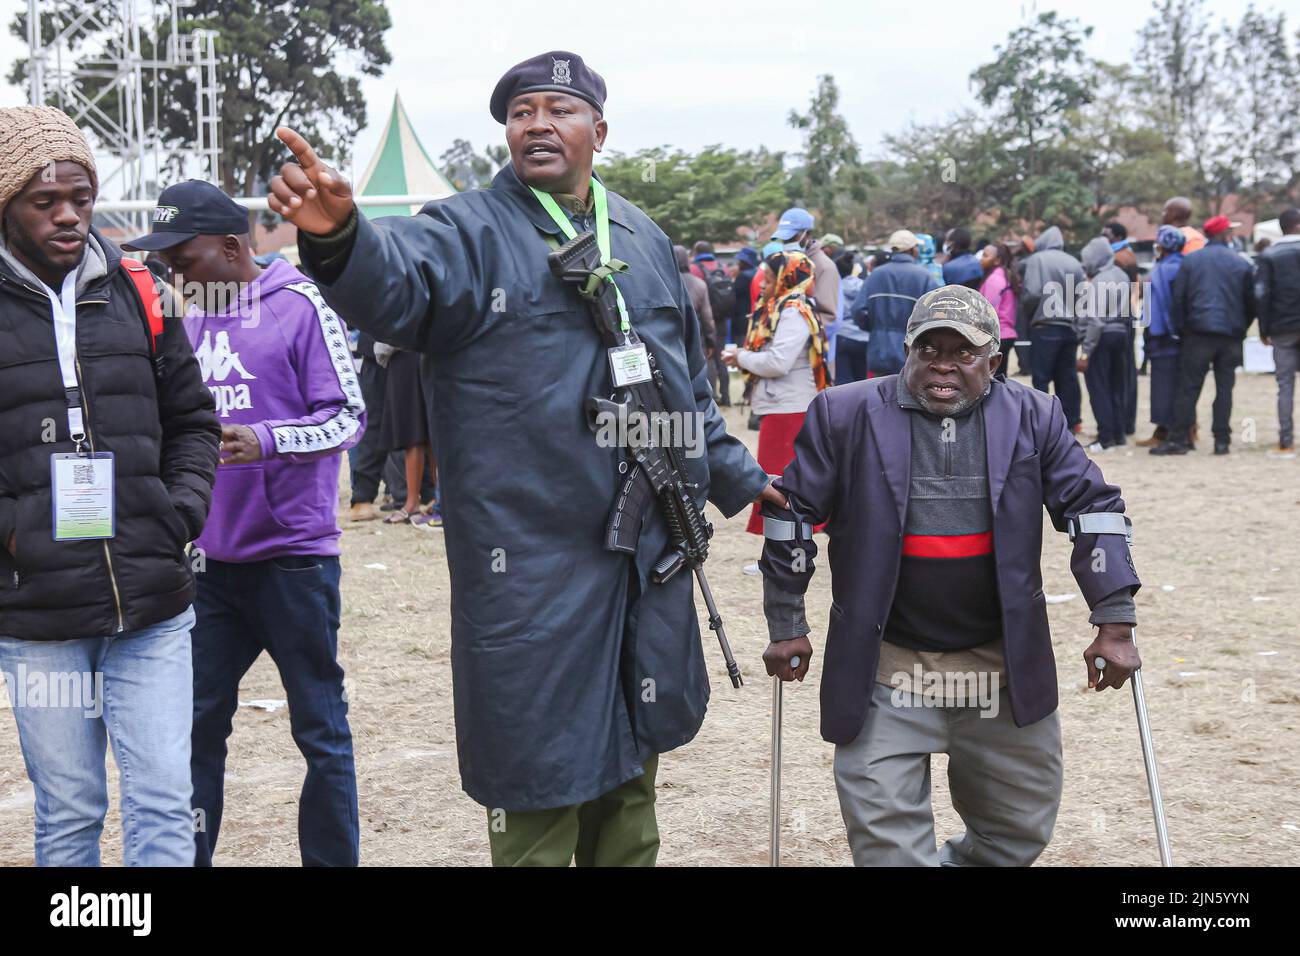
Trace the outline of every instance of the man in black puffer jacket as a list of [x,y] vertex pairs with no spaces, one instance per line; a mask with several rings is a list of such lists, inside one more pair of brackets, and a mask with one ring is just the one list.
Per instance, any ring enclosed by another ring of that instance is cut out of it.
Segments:
[[1152,455],[1184,455],[1193,449],[1189,430],[1196,420],[1196,407],[1207,371],[1213,369],[1215,384],[1213,411],[1214,454],[1225,455],[1229,450],[1231,431],[1230,421],[1236,369],[1243,361],[1243,341],[1255,315],[1254,278],[1250,264],[1227,244],[1232,224],[1222,214],[1206,221],[1203,228],[1208,240],[1205,247],[1186,256],[1171,288],[1170,321],[1175,335],[1181,340],[1179,385],[1174,408],[1175,420],[1167,441],[1149,450]]
[[144,292],[122,265],[122,252],[90,226],[98,184],[92,154],[74,123],[56,108],[0,109],[0,544],[0,665],[17,721],[22,752],[36,793],[36,864],[96,866],[107,799],[104,752],[109,737],[121,772],[124,857],[128,865],[192,865],[194,850],[189,764],[192,681],[190,637],[194,583],[186,545],[200,534],[208,511],[221,437],[212,402],[179,317],[167,317],[155,340],[145,308],[159,291],[146,271]]

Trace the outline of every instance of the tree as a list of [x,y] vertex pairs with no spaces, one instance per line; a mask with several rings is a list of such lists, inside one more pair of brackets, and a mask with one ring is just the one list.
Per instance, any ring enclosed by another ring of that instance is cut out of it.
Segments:
[[850,203],[864,201],[873,179],[868,168],[862,163],[858,147],[845,120],[837,111],[839,95],[833,76],[823,75],[819,79],[807,113],[801,114],[792,109],[788,118],[789,126],[804,131],[804,145],[800,166],[793,174],[791,185],[792,198],[820,214],[825,228],[843,228],[846,208]]
[[[1077,20],[1061,18],[1051,10],[1012,30],[1004,44],[995,47],[996,59],[970,74],[978,99],[1011,132],[1010,145],[1019,162],[1020,210],[1031,221],[1043,217],[1045,207],[1038,205],[1054,193],[1055,186],[1030,182],[1044,170],[1043,151],[1048,144],[1066,137],[1079,110],[1094,99],[1082,42],[1092,34],[1092,27],[1083,27]],[[1051,182],[1061,183],[1058,175]]]
[[453,141],[453,145],[441,154],[438,166],[459,192],[487,186],[495,175],[509,159],[508,147],[501,145],[488,147],[481,153],[477,152],[469,141],[457,138]]
[[[222,188],[231,195],[253,195],[263,188],[288,153],[274,136],[275,127],[287,122],[313,142],[324,157],[339,162],[366,120],[366,103],[361,88],[361,76],[379,76],[391,60],[383,36],[392,24],[384,0],[296,0],[291,4],[278,0],[191,0],[177,29],[183,36],[198,28],[217,30],[218,78],[222,98],[220,123]],[[145,107],[147,132],[168,146],[171,169],[178,174],[185,146],[196,141],[193,82],[178,70],[161,74],[156,104],[151,85]],[[158,50],[166,51],[172,24],[165,18],[159,22]],[[21,12],[11,24],[11,32],[26,37],[26,14]],[[141,36],[144,58],[154,58],[153,37]],[[15,63],[11,76],[26,78],[26,62]],[[108,111],[116,108],[108,96],[100,103]]]
[[1092,231],[1123,206],[1135,206],[1152,218],[1170,195],[1193,193],[1195,174],[1189,165],[1178,161],[1159,129],[1153,124],[1143,96],[1144,80],[1127,67],[1097,61],[1092,65],[1096,81],[1094,99],[1072,119],[1070,136],[1050,150],[1054,170],[1072,170],[1091,195],[1086,210],[1081,208],[1069,217],[1077,235],[1080,229]]
[[786,202],[784,156],[764,149],[744,152],[714,145],[694,154],[662,147],[641,150],[631,155],[612,153],[597,166],[602,179],[613,190],[643,209],[675,242],[688,245],[697,240],[726,241],[735,239],[741,229],[756,227],[771,214],[780,212]]
[[974,224],[977,217],[1008,204],[1016,191],[1016,170],[1007,153],[1008,133],[973,111],[965,111],[936,124],[910,126],[883,139],[887,158],[873,168],[879,187],[871,191],[870,234],[881,239],[896,228],[907,228],[939,235],[953,226]]
[[1140,31],[1134,59],[1148,83],[1146,91],[1155,125],[1164,135],[1168,149],[1179,159],[1189,161],[1196,171],[1193,194],[1214,208],[1217,198],[1212,169],[1216,156],[1221,155],[1217,135],[1224,127],[1222,56],[1215,33],[1203,7],[1203,0],[1160,0],[1156,10]]
[[1292,175],[1300,148],[1296,130],[1300,123],[1300,83],[1290,51],[1284,15],[1278,13],[1273,19],[1248,7],[1236,29],[1226,28],[1223,37],[1225,51],[1224,64],[1235,125],[1222,166],[1222,178],[1253,202],[1285,186]]

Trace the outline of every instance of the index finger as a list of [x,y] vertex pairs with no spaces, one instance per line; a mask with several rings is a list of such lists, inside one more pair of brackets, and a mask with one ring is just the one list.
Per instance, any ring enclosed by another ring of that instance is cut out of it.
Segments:
[[302,136],[292,129],[286,126],[277,127],[276,135],[293,153],[303,169],[307,170],[319,164],[319,159],[313,148]]

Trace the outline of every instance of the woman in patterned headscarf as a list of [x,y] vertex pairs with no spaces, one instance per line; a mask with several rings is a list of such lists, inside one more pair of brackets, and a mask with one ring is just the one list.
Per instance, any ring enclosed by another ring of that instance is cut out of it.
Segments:
[[[764,265],[773,278],[757,307],[743,348],[727,357],[727,363],[744,371],[752,384],[751,410],[761,417],[757,460],[769,474],[780,475],[794,457],[794,439],[802,426],[807,407],[818,392],[828,386],[826,337],[809,298],[813,280],[813,264],[803,252],[783,251],[769,256]],[[751,515],[747,531],[762,535],[762,519],[756,507]]]

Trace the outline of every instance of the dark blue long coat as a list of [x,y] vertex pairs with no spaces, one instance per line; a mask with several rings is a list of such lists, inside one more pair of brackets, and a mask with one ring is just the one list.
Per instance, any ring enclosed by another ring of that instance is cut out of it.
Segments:
[[[710,691],[690,575],[684,571],[663,586],[648,582],[649,570],[666,545],[667,531],[657,512],[646,521],[635,560],[602,549],[607,514],[616,494],[621,450],[600,445],[585,423],[583,401],[609,392],[606,355],[582,298],[548,272],[546,235],[564,237],[509,166],[486,188],[432,203],[412,218],[361,219],[354,245],[340,273],[313,267],[312,244],[303,241],[304,266],[319,280],[327,301],[349,322],[387,343],[424,352],[436,389],[435,418],[452,594],[452,662],[459,762],[465,792],[484,806],[520,811],[571,805],[593,798],[640,774],[643,761],[691,741],[701,726]],[[636,329],[663,367],[669,409],[698,412],[707,453],[686,460],[692,479],[724,515],[735,515],[759,494],[767,478],[740,442],[727,434],[710,392],[696,317],[685,291],[668,237],[636,207],[610,192],[611,254],[631,267],[618,281]]]

